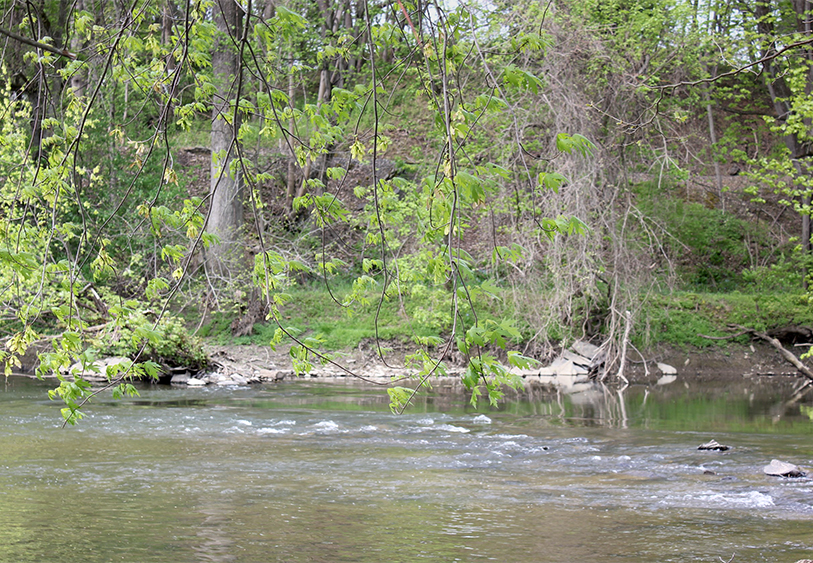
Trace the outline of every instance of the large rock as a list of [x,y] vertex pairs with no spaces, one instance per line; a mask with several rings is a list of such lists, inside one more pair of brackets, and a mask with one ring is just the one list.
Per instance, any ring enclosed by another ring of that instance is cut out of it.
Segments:
[[577,354],[584,357],[589,359],[590,361],[594,360],[599,352],[600,348],[591,343],[584,341],[577,341],[572,344],[571,349]]
[[677,369],[670,365],[663,363],[658,362],[657,365],[658,369],[665,375],[677,375]]
[[763,472],[768,475],[774,476],[791,477],[803,477],[808,474],[797,466],[792,464],[774,459],[771,463],[763,468]]
[[171,384],[176,385],[187,384],[191,377],[188,371],[183,372],[179,373],[174,373],[170,381]]
[[[554,360],[548,368],[549,371],[554,375],[585,375],[588,373],[588,369],[582,365],[574,363],[574,362],[563,355],[563,356]],[[570,357],[575,356],[575,354],[569,354]]]
[[[88,370],[84,370],[82,364],[79,362],[72,365],[69,371],[71,375],[91,381],[109,381],[107,374],[107,368],[116,366],[120,364],[128,365],[132,363],[130,359],[125,357],[109,357],[95,360],[91,366],[88,366]],[[119,370],[110,370],[114,377],[123,374],[125,370],[123,368]]]
[[713,451],[726,451],[730,449],[730,447],[726,445],[719,444],[716,440],[712,440],[708,442],[703,444],[697,447],[698,450]]

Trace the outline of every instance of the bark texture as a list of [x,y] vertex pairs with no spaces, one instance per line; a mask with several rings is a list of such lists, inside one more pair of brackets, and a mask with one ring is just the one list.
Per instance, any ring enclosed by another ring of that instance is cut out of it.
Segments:
[[237,239],[237,233],[243,221],[242,180],[240,170],[231,166],[237,157],[236,133],[239,128],[239,116],[234,110],[230,102],[236,91],[235,79],[239,69],[237,44],[240,39],[242,11],[233,0],[221,0],[215,3],[214,20],[218,30],[212,54],[213,76],[218,89],[213,105],[211,136],[211,175],[210,202],[211,208],[208,223],[208,230],[219,237],[221,243],[212,248],[211,256],[215,263],[221,264],[232,251]]

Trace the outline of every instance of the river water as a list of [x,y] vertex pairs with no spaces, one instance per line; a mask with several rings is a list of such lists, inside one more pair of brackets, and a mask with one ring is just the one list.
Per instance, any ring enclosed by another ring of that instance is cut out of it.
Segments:
[[[813,398],[787,405],[788,391],[749,383],[712,388],[681,385],[630,388],[621,394],[599,387],[572,394],[538,392],[505,402],[499,409],[469,407],[464,396],[448,393],[423,398],[404,415],[391,415],[382,389],[352,385],[297,382],[247,388],[143,388],[139,399],[119,401],[99,397],[77,427],[60,429],[59,405],[46,399],[47,383],[10,377],[0,393],[0,562],[428,562],[477,561],[574,563],[584,561],[651,562],[681,561],[792,562],[813,555],[813,480],[766,477],[760,469],[775,457],[813,470]],[[733,448],[727,452],[699,452],[696,446],[713,438]]]

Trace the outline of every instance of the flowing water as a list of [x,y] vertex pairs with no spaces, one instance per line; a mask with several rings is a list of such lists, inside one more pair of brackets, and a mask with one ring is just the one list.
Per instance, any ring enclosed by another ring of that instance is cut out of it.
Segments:
[[[470,408],[462,395],[446,394],[425,398],[404,415],[391,415],[383,390],[350,385],[295,382],[266,387],[201,389],[144,387],[139,398],[121,401],[98,399],[77,428],[59,428],[59,405],[47,400],[42,382],[10,378],[0,394],[0,562],[430,562],[475,561],[575,563],[585,561],[653,562],[679,561],[790,562],[813,555],[813,480],[766,477],[760,469],[775,457],[813,470],[813,399],[787,404],[788,393],[752,385],[687,390],[680,382],[667,387],[629,388],[623,393],[597,388],[570,395],[540,392],[501,404],[500,409]],[[699,452],[696,446],[713,438],[733,448],[726,452]]]

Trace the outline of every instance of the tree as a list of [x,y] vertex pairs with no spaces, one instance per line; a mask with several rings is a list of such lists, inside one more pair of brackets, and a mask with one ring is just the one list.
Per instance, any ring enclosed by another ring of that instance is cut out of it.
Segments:
[[[783,139],[787,152],[779,159],[766,158],[761,161],[768,174],[781,174],[790,178],[790,183],[778,179],[773,187],[790,197],[789,202],[801,216],[801,243],[803,254],[807,256],[811,255],[811,194],[813,190],[813,180],[811,176],[810,159],[813,155],[813,132],[810,124],[813,117],[809,102],[813,87],[813,53],[811,34],[813,30],[813,5],[806,0],[794,0],[789,8],[778,3],[764,1],[756,2],[753,13],[756,29],[755,38],[765,81],[775,113],[773,128]],[[805,275],[803,283],[807,289],[808,281]]]
[[[48,93],[55,119],[42,121],[47,158],[38,164],[20,147],[31,138],[18,124],[31,116],[31,106],[6,89],[2,118],[7,142],[0,154],[4,182],[0,236],[4,302],[16,313],[3,358],[9,370],[43,329],[59,328],[52,351],[40,355],[40,370],[59,373],[65,420],[74,423],[92,392],[84,380],[61,374],[76,361],[90,367],[100,335],[130,334],[133,363],[107,373],[118,393],[133,392],[126,379],[134,374],[155,376],[160,366],[147,358],[166,334],[164,319],[181,293],[200,295],[212,287],[211,269],[198,278],[193,267],[206,246],[219,273],[245,276],[226,257],[244,239],[255,251],[253,277],[283,335],[292,339],[295,364],[306,369],[311,360],[336,361],[280,322],[288,285],[299,282],[302,271],[329,284],[333,275],[353,276],[352,288],[342,307],[369,300],[374,289],[378,303],[430,287],[447,299],[437,335],[417,337],[410,364],[418,368],[417,383],[444,369],[444,359],[455,350],[469,362],[463,379],[476,400],[482,393],[496,403],[504,385],[520,384],[506,365],[528,366],[533,360],[507,348],[521,334],[509,318],[481,318],[479,303],[494,292],[492,278],[527,259],[529,271],[579,272],[581,293],[595,293],[594,261],[575,235],[588,232],[580,216],[570,215],[562,193],[591,188],[596,170],[581,174],[595,145],[573,129],[551,132],[538,141],[525,137],[544,93],[538,61],[550,42],[541,29],[547,13],[528,4],[532,17],[524,23],[513,8],[453,7],[397,1],[378,9],[365,2],[340,4],[341,17],[325,7],[277,5],[272,13],[254,4],[222,0],[212,5],[134,0],[128,8],[99,3],[96,12],[72,12],[64,21],[70,33],[83,33],[84,54],[73,58],[40,33],[26,37],[27,21],[5,36],[30,46],[29,56],[59,80],[87,71],[88,86],[62,106]],[[264,152],[276,145],[285,147],[302,170],[319,161],[325,164],[317,177],[305,176],[293,205],[321,240],[304,260],[268,238],[268,203],[261,195],[278,178],[263,165]],[[419,178],[382,178],[378,166],[387,143],[388,98],[406,95],[434,125],[427,142],[437,149],[435,165]],[[212,173],[208,197],[185,193],[172,134],[199,124],[211,115]],[[490,218],[494,232],[486,258],[474,255],[467,238]],[[372,169],[371,186],[347,186],[344,179],[352,165]],[[536,258],[553,249],[547,263],[526,257],[514,234],[523,229]],[[349,265],[331,252],[346,241],[362,255]],[[403,408],[415,391],[397,387],[390,391],[394,408]],[[288,86],[293,73],[320,93],[306,97]],[[308,28],[306,17],[316,13],[326,18],[320,32]],[[367,203],[362,213],[351,213],[345,200]],[[334,79],[327,80],[323,61],[335,62]],[[253,233],[242,233],[244,204]],[[245,149],[249,138],[258,148],[251,159]],[[561,166],[575,174],[570,180],[556,170]],[[345,232],[364,236],[342,240]],[[545,118],[557,112],[550,103]]]
[[212,105],[211,150],[212,155],[210,201],[207,229],[219,238],[219,243],[210,248],[213,258],[209,264],[220,270],[228,267],[227,254],[236,254],[235,247],[243,223],[243,187],[242,172],[238,158],[238,133],[241,121],[239,106],[243,85],[241,60],[243,47],[247,42],[242,30],[250,28],[250,21],[243,22],[244,16],[247,20],[251,14],[251,2],[245,11],[233,0],[220,0],[216,3],[214,14],[216,33],[212,50],[212,63],[213,82],[217,88]]

